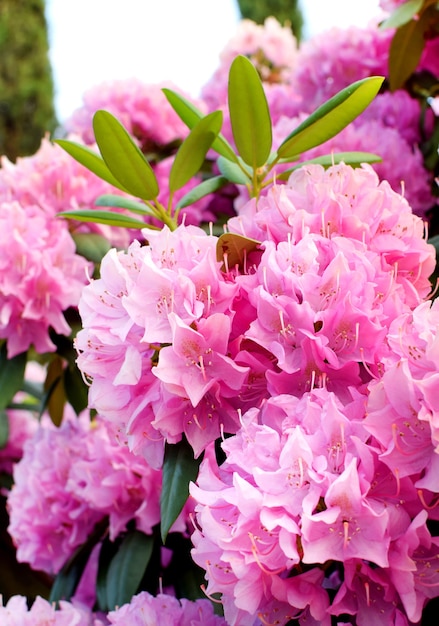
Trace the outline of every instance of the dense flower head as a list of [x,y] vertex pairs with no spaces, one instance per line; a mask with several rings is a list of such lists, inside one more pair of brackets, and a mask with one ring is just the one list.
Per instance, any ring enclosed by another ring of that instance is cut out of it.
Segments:
[[87,271],[90,266],[88,262],[76,253],[75,245],[64,222],[55,219],[36,204],[30,204],[25,207],[17,201],[2,201],[0,205],[0,244],[2,251],[0,266],[0,337],[7,339],[8,355],[10,357],[25,351],[33,344],[38,353],[53,351],[55,347],[49,336],[49,330],[68,336],[71,330],[64,317],[64,312],[70,307],[77,306],[82,288],[86,281]]
[[[80,209],[94,209],[96,198],[105,194],[123,194],[80,164],[58,145],[44,138],[37,152],[31,156],[19,157],[14,164],[5,157],[1,157],[0,180],[0,201],[17,201],[26,212],[28,207],[37,206],[53,220],[58,212]],[[65,222],[74,232],[95,233],[105,236],[113,246],[127,246],[130,238],[126,229],[93,223]],[[80,141],[78,136],[70,136],[69,139],[76,142]]]
[[[221,401],[221,392],[226,397],[236,395],[248,368],[237,366],[227,354],[227,345],[233,314],[230,306],[238,287],[226,281],[216,257],[216,239],[195,227],[181,225],[174,233],[165,228],[160,232],[148,233],[149,245],[132,244],[126,253],[113,250],[103,260],[100,277],[84,289],[80,306],[83,328],[77,336],[76,345],[79,352],[78,365],[91,381],[90,402],[101,414],[116,422],[129,436],[136,432],[135,441],[130,440],[133,449],[145,447],[137,439],[141,432],[150,453],[149,459],[155,466],[160,463],[164,437],[173,442],[178,441],[184,432],[199,454],[204,442],[214,440],[219,433],[218,411],[228,413]],[[212,415],[204,426],[198,421],[197,412],[204,413],[204,402],[210,402]],[[180,400],[173,408],[163,409],[176,397]],[[154,415],[161,414],[160,425],[155,429]],[[165,360],[171,367],[162,366]]]
[[439,379],[438,329],[439,325],[439,303],[436,299],[433,304],[424,302],[411,312],[407,312],[394,320],[389,330],[388,341],[392,350],[389,356],[384,362],[384,372],[381,378],[371,383],[368,401],[368,413],[365,423],[366,428],[374,435],[381,447],[381,460],[401,477],[411,476],[416,487],[425,490],[424,499],[430,502],[434,499],[433,495],[439,491],[438,471],[439,465],[439,426],[437,417],[439,408],[436,391]]
[[135,520],[137,529],[150,534],[153,526],[159,521],[159,496],[161,484],[161,473],[153,470],[144,462],[118,443],[112,430],[102,421],[91,422],[84,416],[79,419],[67,419],[59,429],[48,422],[44,423],[32,438],[26,443],[22,460],[14,467],[14,484],[8,496],[8,507],[10,515],[9,532],[16,544],[18,560],[29,563],[32,567],[51,573],[57,573],[77,547],[83,544],[97,523],[109,516],[110,535],[113,539],[124,529],[130,520]]
[[168,102],[162,90],[166,87],[175,91],[180,91],[171,83],[149,84],[135,78],[106,81],[87,90],[83,96],[83,105],[75,111],[65,123],[68,132],[81,136],[84,142],[88,144],[94,143],[94,136],[92,124],[93,115],[98,110],[102,109],[111,113],[124,125],[128,132],[138,139],[142,147],[148,152],[184,138],[188,132],[187,128]]
[[214,614],[211,602],[205,599],[190,601],[184,598],[180,600],[172,596],[162,593],[154,597],[145,591],[134,596],[129,604],[124,605],[108,614],[108,618],[110,626],[222,626],[227,624],[224,619]]
[[[285,394],[269,400],[260,411],[251,410],[242,417],[242,427],[237,434],[222,443],[227,458],[219,468],[211,454],[204,459],[196,485],[191,485],[191,493],[197,502],[196,510],[199,527],[192,536],[194,560],[205,569],[208,582],[207,593],[222,593],[227,624],[251,624],[250,616],[263,617],[273,603],[279,603],[290,619],[297,617],[307,608],[316,623],[328,623],[327,609],[330,602],[323,583],[326,574],[316,564],[364,559],[382,567],[388,566],[388,553],[392,535],[401,522],[395,505],[381,503],[371,490],[375,467],[373,463],[362,463],[358,454],[359,441],[366,441],[367,435],[361,423],[364,412],[364,399],[353,398],[346,404],[341,403],[335,394],[322,389],[302,395],[300,399]],[[308,564],[303,575],[300,563]]]
[[[315,158],[320,156],[339,152],[360,151],[378,155],[382,160],[371,165],[381,181],[387,181],[394,191],[402,194],[407,200],[414,212],[421,217],[425,215],[426,211],[437,205],[437,198],[432,193],[433,174],[425,168],[421,150],[416,144],[407,140],[399,129],[385,123],[379,114],[375,118],[371,115],[366,118],[360,118],[358,123],[354,123],[345,128],[335,137],[315,148],[308,151],[301,156],[301,160]],[[275,128],[276,135],[285,136],[284,130],[285,126],[291,130],[291,120],[282,117]]]
[[404,288],[404,298],[412,306],[416,306],[430,291],[429,277],[434,270],[435,262],[434,250],[424,239],[424,225],[421,219],[413,214],[410,205],[401,195],[392,190],[386,181],[380,181],[371,167],[366,165],[356,169],[340,164],[326,169],[317,165],[307,165],[292,173],[286,185],[272,186],[266,195],[260,198],[258,208],[252,200],[243,206],[237,218],[232,218],[228,224],[231,231],[260,241],[271,240],[277,244],[286,240],[294,245],[312,233],[331,239],[338,236],[361,243],[371,252],[380,256],[379,264],[384,271],[393,273],[393,281]]
[[90,610],[80,605],[61,600],[58,608],[52,603],[39,596],[35,600],[30,608],[28,607],[26,597],[17,595],[10,598],[4,606],[0,599],[0,621],[3,626],[94,626],[95,622],[93,615]]
[[227,81],[230,67],[236,55],[243,55],[248,57],[256,68],[263,82],[268,86],[277,84],[290,82],[296,63],[298,53],[296,39],[289,26],[283,26],[273,17],[268,17],[262,26],[248,19],[240,20],[235,34],[226,45],[220,55],[220,66],[214,73],[209,81],[202,89],[201,95],[211,111],[221,107],[227,102]]
[[347,28],[334,27],[315,36],[301,45],[296,62],[296,70],[293,83],[298,94],[302,97],[303,109],[308,112],[312,111],[338,92],[354,82],[372,76],[387,76],[389,48],[394,31],[390,29],[380,29],[373,23],[365,28],[354,26]]

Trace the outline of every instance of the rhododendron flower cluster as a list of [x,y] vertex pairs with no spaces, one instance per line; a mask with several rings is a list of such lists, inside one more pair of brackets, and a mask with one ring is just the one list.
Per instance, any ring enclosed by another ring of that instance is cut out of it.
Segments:
[[91,611],[82,606],[65,601],[61,601],[58,609],[54,604],[49,602],[41,597],[37,597],[31,608],[28,608],[25,596],[12,596],[4,607],[0,602],[0,619],[3,626],[96,626],[102,626],[102,622],[95,622]]
[[[105,194],[123,194],[108,183],[97,177],[73,159],[59,146],[44,138],[37,153],[26,157],[19,157],[15,163],[11,163],[6,157],[2,157],[0,173],[0,200],[9,202],[17,201],[25,211],[28,206],[36,205],[49,217],[53,219],[58,212],[77,209],[92,209],[98,197]],[[102,234],[113,245],[119,247],[128,245],[130,238],[126,229],[94,223],[80,223],[76,222],[71,230],[75,232]],[[72,137],[77,142],[79,137]]]
[[9,532],[17,547],[18,559],[30,564],[36,569],[52,573],[57,573],[78,546],[82,545],[98,522],[108,516],[110,537],[114,539],[133,519],[138,529],[149,535],[159,520],[159,499],[162,473],[152,469],[141,459],[130,454],[126,447],[118,444],[111,429],[102,420],[91,422],[84,416],[80,419],[69,419],[59,428],[54,427],[50,421],[39,428],[34,437],[25,444],[23,458],[14,468],[14,484],[8,496],[8,507],[10,515]]
[[152,151],[156,148],[165,146],[181,139],[187,135],[187,128],[170,106],[161,88],[175,88],[171,83],[149,84],[133,78],[129,79],[110,81],[94,86],[83,95],[83,103],[64,124],[68,132],[81,137],[86,144],[94,144],[92,121],[94,113],[100,109],[105,109],[115,115],[133,136],[137,138],[141,146],[148,152]]
[[179,600],[172,596],[161,593],[155,597],[146,592],[142,592],[132,598],[131,602],[113,611],[108,614],[109,624],[113,626],[135,626],[140,623],[145,626],[222,626],[226,624],[223,618],[214,615],[212,605],[208,600],[202,600],[190,601],[185,599]]
[[[228,224],[229,230],[259,243],[240,268],[215,258],[216,239],[191,226],[152,234],[146,247],[132,244],[127,253],[109,253],[102,263],[102,277],[85,288],[80,306],[84,326],[77,338],[78,364],[89,379],[92,405],[125,429],[133,450],[158,463],[157,445],[178,441],[184,432],[196,455],[206,450],[199,477],[190,492],[198,504],[193,559],[206,570],[208,594],[221,593],[227,624],[269,623],[276,611],[286,621],[297,618],[303,623],[330,623],[330,615],[360,602],[353,571],[361,571],[365,586],[376,591],[376,619],[385,626],[378,606],[393,597],[386,620],[416,619],[428,594],[420,590],[414,573],[410,595],[396,582],[398,566],[395,556],[404,537],[420,530],[404,565],[412,572],[422,551],[436,559],[436,542],[427,529],[428,504],[437,488],[428,469],[435,454],[432,388],[435,380],[436,308],[425,319],[435,250],[425,242],[423,221],[412,213],[409,204],[368,166],[355,170],[343,164],[324,170],[320,165],[307,166],[293,173],[286,185],[274,186],[258,202],[250,201]],[[414,315],[413,341],[406,339],[413,363],[420,370],[418,351],[426,351],[425,380],[413,371],[427,400],[395,415],[381,416],[385,406],[405,404],[399,388],[410,389],[411,371],[395,363],[399,353],[394,344]],[[390,446],[396,430],[414,430],[413,450],[395,440],[395,452],[403,445],[407,471]],[[219,467],[207,447],[222,431],[235,435],[222,442],[226,461]],[[333,606],[325,589],[332,585],[338,593]],[[337,574],[343,583],[329,583]]]
[[76,253],[75,245],[64,223],[53,219],[53,215],[48,215],[38,204],[28,204],[25,208],[17,201],[2,201],[0,205],[0,245],[3,251],[0,262],[0,338],[7,339],[8,354],[9,358],[26,351],[32,344],[39,353],[53,351],[55,347],[49,335],[50,328],[63,335],[70,335],[71,330],[64,317],[64,311],[70,307],[77,306],[82,288],[87,279],[87,269],[91,266],[84,258]]
[[[437,7],[427,0],[407,5],[398,16],[426,42],[411,60],[416,69],[400,89],[394,86],[394,33],[374,22],[366,28],[334,29],[299,46],[291,30],[269,17],[262,26],[243,20],[199,102],[183,97],[169,85],[145,85],[136,79],[107,83],[89,91],[67,125],[68,138],[53,147],[46,138],[36,155],[11,162],[2,157],[0,173],[1,276],[0,288],[0,470],[13,476],[0,476],[16,558],[36,569],[49,598],[26,602],[18,588],[0,609],[0,623],[75,626],[278,626],[301,625],[409,626],[421,621],[439,599],[439,399],[439,303],[433,300],[437,289],[437,237],[428,241],[428,225],[437,233],[437,115],[434,82],[437,77]],[[382,9],[392,11],[402,3],[382,0]],[[141,227],[134,239],[120,224]],[[37,385],[28,366],[38,361]]]

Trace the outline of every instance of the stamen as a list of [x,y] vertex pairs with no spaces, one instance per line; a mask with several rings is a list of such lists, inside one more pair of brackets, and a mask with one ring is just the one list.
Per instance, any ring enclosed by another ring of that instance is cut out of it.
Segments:
[[419,489],[417,493],[420,500],[423,506],[426,510],[432,510],[438,506],[439,504],[439,496],[437,496],[435,501],[433,501],[433,504],[429,505],[426,503],[422,489]]
[[345,520],[343,521],[344,539],[344,547],[345,549],[348,545],[349,541],[349,522]]

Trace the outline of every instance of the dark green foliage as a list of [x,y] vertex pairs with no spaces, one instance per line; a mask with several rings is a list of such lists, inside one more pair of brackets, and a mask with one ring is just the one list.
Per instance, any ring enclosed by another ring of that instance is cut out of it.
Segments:
[[267,17],[274,16],[283,26],[287,21],[291,26],[292,30],[296,38],[300,41],[301,37],[303,24],[303,19],[299,4],[299,0],[238,0],[238,4],[240,12],[243,18],[250,19],[262,25]]
[[37,150],[44,135],[54,130],[56,122],[53,101],[53,84],[48,55],[48,46],[47,27],[44,10],[44,0],[1,0],[0,5],[0,154],[5,154],[13,161],[17,156],[33,154]]

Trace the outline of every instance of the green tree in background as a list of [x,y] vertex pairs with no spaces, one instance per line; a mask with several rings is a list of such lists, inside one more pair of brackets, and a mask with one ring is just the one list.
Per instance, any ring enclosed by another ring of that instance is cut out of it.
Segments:
[[54,130],[56,122],[53,100],[54,88],[48,54],[48,43],[47,26],[44,9],[44,0],[0,0],[0,154],[5,154],[13,161],[17,156],[32,154],[37,150],[44,135]]
[[250,19],[257,23],[262,24],[268,16],[275,16],[283,26],[287,21],[290,25],[296,38],[300,41],[301,37],[303,24],[303,19],[299,4],[299,0],[238,0],[238,5],[242,18]]

